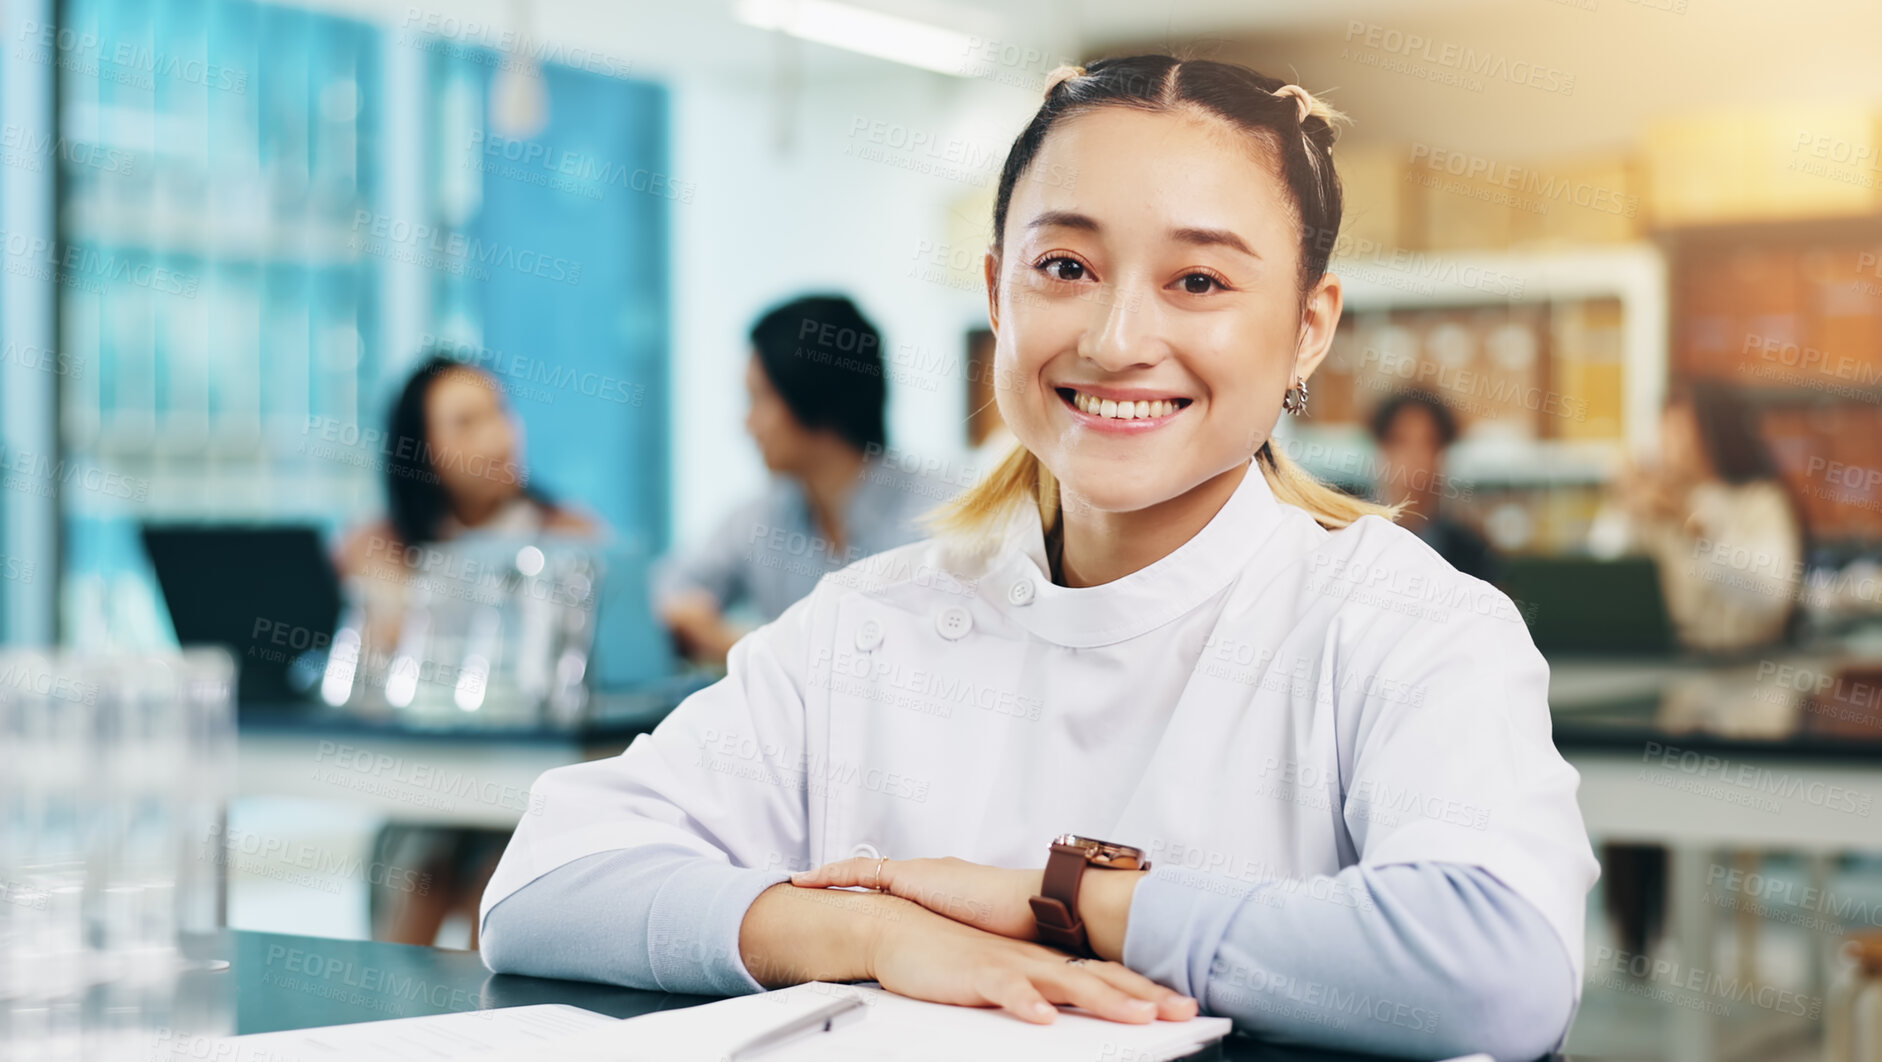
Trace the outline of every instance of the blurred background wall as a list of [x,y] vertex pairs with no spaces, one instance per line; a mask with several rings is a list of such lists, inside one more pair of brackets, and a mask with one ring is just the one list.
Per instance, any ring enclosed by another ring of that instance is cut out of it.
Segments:
[[[1537,347],[1530,376],[1559,409],[1514,410],[1467,396],[1459,478],[1479,479],[1478,520],[1530,478],[1578,480],[1591,491],[1524,501],[1497,542],[1518,551],[1575,542],[1622,436],[1643,437],[1669,374],[1725,377],[1769,402],[1768,430],[1804,489],[1813,430],[1851,440],[1874,427],[1877,220],[1875,10],[1827,3],[1777,15],[1756,4],[1655,2],[1391,5],[914,4],[874,39],[944,72],[770,30],[785,6],[471,2],[398,6],[94,1],[8,8],[16,79],[55,74],[58,141],[9,147],[10,203],[53,194],[57,235],[78,256],[56,272],[16,226],[8,308],[18,327],[51,296],[59,346],[49,370],[9,361],[17,395],[58,392],[57,448],[12,447],[23,468],[66,462],[54,523],[28,516],[56,503],[30,490],[8,492],[14,553],[58,559],[8,607],[19,629],[41,629],[54,611],[68,640],[161,639],[126,528],[147,513],[310,516],[339,525],[375,505],[371,478],[323,430],[378,423],[392,383],[427,342],[448,342],[502,369],[548,487],[575,494],[653,546],[700,533],[761,475],[738,432],[743,329],[765,303],[808,288],[845,289],[879,317],[893,349],[892,419],[897,444],[967,469],[964,334],[984,321],[977,267],[998,160],[1058,61],[1152,48],[1245,61],[1325,91],[1357,119],[1343,142],[1349,276],[1382,289],[1349,314],[1348,352],[1330,367],[1304,458],[1337,478],[1379,382],[1346,374],[1411,371],[1406,331],[1481,348],[1466,292],[1434,297],[1435,255],[1517,255],[1549,268],[1581,253],[1652,247],[1668,278],[1635,316],[1666,320],[1650,351],[1619,350],[1621,281],[1563,303],[1546,283],[1520,299],[1478,298],[1501,314],[1503,343]],[[1826,542],[1875,536],[1873,496],[1809,506],[1814,538]],[[1861,362],[1852,380],[1794,362],[1788,343]],[[1467,445],[1482,438],[1564,444],[1520,460]],[[53,70],[23,60],[50,31]]]

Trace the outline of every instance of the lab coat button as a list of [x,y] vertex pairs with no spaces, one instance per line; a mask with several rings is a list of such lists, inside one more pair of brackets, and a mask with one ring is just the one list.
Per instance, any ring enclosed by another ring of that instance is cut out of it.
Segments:
[[972,629],[972,619],[970,614],[964,607],[952,606],[939,613],[936,619],[937,630],[946,639],[957,640],[964,636]]
[[1033,582],[1024,578],[1010,586],[1008,595],[1009,601],[1016,606],[1022,606],[1029,605],[1034,600],[1035,590]]
[[858,650],[865,652],[872,651],[882,643],[884,635],[882,624],[878,620],[870,619],[864,622],[857,631],[855,643]]

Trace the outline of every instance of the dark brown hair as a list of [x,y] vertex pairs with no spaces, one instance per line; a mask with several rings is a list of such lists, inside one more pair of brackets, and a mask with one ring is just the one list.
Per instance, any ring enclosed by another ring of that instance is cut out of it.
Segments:
[[1757,414],[1741,394],[1728,385],[1700,379],[1675,386],[1668,406],[1686,406],[1692,412],[1700,445],[1718,477],[1728,484],[1738,485],[1763,480],[1779,480],[1778,469],[1765,442]]
[[1434,392],[1421,388],[1410,388],[1393,393],[1374,410],[1368,422],[1371,435],[1376,443],[1384,443],[1400,415],[1413,409],[1422,410],[1431,418],[1438,435],[1440,449],[1447,448],[1454,444],[1460,432],[1456,416],[1447,403]]
[[1308,290],[1325,272],[1341,222],[1342,190],[1330,156],[1342,115],[1307,95],[1310,108],[1303,121],[1300,101],[1293,95],[1275,95],[1285,82],[1239,65],[1211,60],[1183,60],[1164,54],[1101,59],[1051,86],[1038,112],[1012,145],[1000,176],[993,216],[993,245],[1000,249],[1012,192],[1058,121],[1100,106],[1120,106],[1155,112],[1190,108],[1221,118],[1254,138],[1266,151],[1288,191],[1301,232],[1300,273],[1302,291]]

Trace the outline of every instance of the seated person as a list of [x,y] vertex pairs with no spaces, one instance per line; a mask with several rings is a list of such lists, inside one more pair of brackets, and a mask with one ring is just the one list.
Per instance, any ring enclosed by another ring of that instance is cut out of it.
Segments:
[[[387,516],[355,530],[338,549],[337,567],[363,608],[362,660],[384,660],[400,631],[416,567],[426,567],[424,556],[471,532],[523,537],[551,534],[598,537],[603,531],[596,519],[558,503],[530,485],[520,463],[522,433],[505,405],[500,383],[484,371],[440,355],[427,356],[408,379],[391,412],[383,452]],[[433,944],[443,923],[455,913],[472,921],[471,946],[476,947],[475,905],[509,837],[508,831],[391,824],[380,831],[374,857],[380,864],[412,869],[429,885],[423,892],[381,885],[371,891],[374,938],[421,945]]]
[[1631,466],[1617,480],[1613,504],[1597,517],[1590,544],[1603,554],[1639,547],[1655,557],[1665,600],[1679,640],[1690,649],[1718,652],[1742,651],[1782,640],[1796,610],[1805,542],[1797,509],[1779,474],[1752,410],[1734,391],[1712,382],[1678,387],[1663,409],[1658,462]]
[[[1587,892],[1598,874],[1576,799],[1577,774],[1550,742],[1547,665],[1507,596],[1452,569],[1377,506],[1320,484],[1268,442],[1281,410],[1299,411],[1338,325],[1343,287],[1327,266],[1342,201],[1331,152],[1337,115],[1298,86],[1228,63],[1153,55],[1104,60],[1059,74],[1002,167],[984,272],[997,366],[1024,383],[995,394],[1017,446],[937,518],[934,535],[830,579],[733,647],[726,678],[693,695],[619,757],[549,770],[483,901],[483,956],[494,971],[725,995],[814,980],[874,980],[893,993],[1052,1023],[1065,1003],[1122,1023],[1218,1014],[1260,1037],[1431,1060],[1483,1051],[1501,1062],[1536,1059],[1561,1045],[1580,992]],[[1439,613],[1403,605],[1462,593],[1490,606]],[[1076,186],[1027,176],[1077,172]]]
[[[1741,397],[1722,385],[1707,382],[1678,386],[1662,410],[1657,462],[1629,466],[1617,480],[1613,497],[1590,529],[1590,545],[1599,555],[1641,550],[1652,554],[1675,634],[1683,647],[1704,652],[1737,653],[1781,641],[1795,615],[1804,545],[1801,523],[1752,411]],[[1602,849],[1604,901],[1622,950],[1630,955],[1650,955],[1662,933],[1666,904],[1668,851],[1661,845],[1609,843]]]
[[1397,519],[1460,572],[1494,583],[1496,576],[1496,556],[1479,532],[1443,511],[1442,500],[1448,480],[1445,473],[1445,454],[1459,434],[1455,415],[1439,397],[1427,391],[1415,389],[1398,392],[1385,400],[1373,413],[1369,425],[1380,454],[1376,495],[1380,503],[1404,506]]
[[931,481],[895,468],[884,459],[886,387],[881,335],[849,298],[809,295],[767,311],[752,327],[745,381],[750,403],[745,425],[774,479],[763,493],[730,513],[709,539],[664,563],[655,581],[656,611],[675,636],[682,653],[700,662],[723,663],[732,644],[745,632],[726,613],[742,605],[759,622],[769,622],[811,591],[821,577],[856,560],[921,538],[919,516],[947,499]]

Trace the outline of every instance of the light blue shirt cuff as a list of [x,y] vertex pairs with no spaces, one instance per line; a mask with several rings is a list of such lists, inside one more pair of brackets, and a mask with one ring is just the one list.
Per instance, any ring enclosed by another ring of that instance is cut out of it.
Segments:
[[480,949],[487,965],[496,972],[603,982],[668,992],[725,996],[763,990],[744,967],[737,944],[745,912],[763,890],[788,878],[786,871],[738,867],[674,845],[596,853],[556,868],[497,903],[485,920]]
[[701,857],[681,864],[660,883],[647,912],[647,941],[649,965],[657,985],[666,991],[718,995],[742,995],[765,990],[744,966],[738,944],[743,918],[758,895],[771,886],[788,880],[788,872],[738,867]]
[[1176,868],[1154,868],[1135,888],[1130,906],[1123,952],[1124,965],[1161,984],[1203,1002],[1215,949],[1211,946],[1195,946],[1196,942],[1217,942],[1223,939],[1246,898],[1259,889],[1275,887],[1273,882],[1252,883]]
[[1503,1062],[1529,1062],[1559,1046],[1574,1012],[1576,986],[1569,954],[1541,912],[1488,872],[1477,867],[1432,862],[1348,867],[1337,875],[1290,881],[1247,882],[1176,868],[1157,868],[1138,884],[1132,899],[1123,955],[1126,966],[1198,1000],[1205,1012],[1232,1018],[1239,1028],[1265,1038],[1404,1057],[1441,1058],[1484,1052]]

